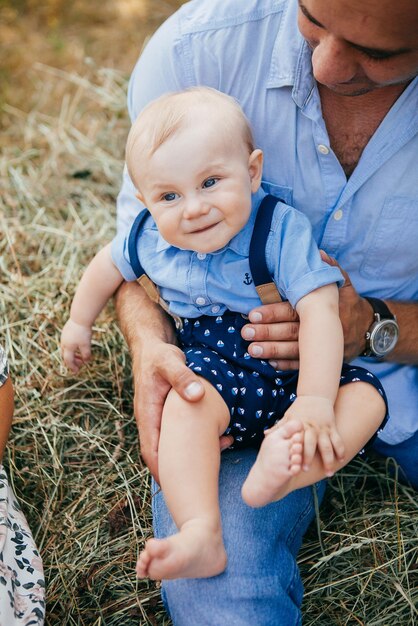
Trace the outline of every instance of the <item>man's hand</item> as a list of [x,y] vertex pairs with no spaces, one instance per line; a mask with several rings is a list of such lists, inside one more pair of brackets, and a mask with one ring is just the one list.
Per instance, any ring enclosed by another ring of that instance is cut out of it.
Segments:
[[134,375],[134,409],[140,440],[142,456],[151,473],[158,482],[158,448],[162,411],[169,390],[173,387],[182,398],[191,402],[199,401],[204,396],[204,388],[199,379],[185,364],[185,355],[178,347],[161,341],[153,341],[150,345],[144,345],[139,355],[135,356],[133,367]]
[[254,357],[258,358],[269,359],[275,369],[286,370],[299,368],[299,348],[298,344],[299,326],[299,317],[288,301],[261,306],[250,311],[249,318],[251,323],[244,326],[241,333],[244,339],[252,342],[249,347],[249,353]]
[[317,450],[321,457],[327,476],[332,476],[335,471],[337,463],[343,460],[345,451],[344,444],[336,428],[333,405],[330,399],[316,396],[298,396],[278,424],[296,419],[302,422],[304,429],[303,454],[303,470],[308,471]]
[[[250,324],[244,326],[242,330],[243,338],[252,342],[249,347],[249,352],[252,356],[269,360],[273,367],[278,370],[299,369],[299,348],[298,344],[299,326],[299,317],[288,301],[258,307],[249,313]],[[353,286],[347,273],[338,265],[337,261],[321,250],[321,256],[324,261],[331,265],[339,267],[345,279],[344,285],[339,289],[339,312],[344,334],[344,360],[348,362],[361,354],[365,347],[365,334],[373,319],[372,309],[368,302],[357,293]]]
[[[133,368],[135,373],[134,385],[135,387],[134,408],[140,440],[142,457],[157,482],[159,482],[158,469],[158,448],[162,411],[169,389],[174,388],[181,397],[190,402],[196,402],[204,396],[204,388],[198,376],[185,365],[185,355],[178,347],[161,341],[152,341],[149,346],[144,345]],[[232,437],[224,436],[220,438],[220,449],[222,450],[230,446],[233,441]]]

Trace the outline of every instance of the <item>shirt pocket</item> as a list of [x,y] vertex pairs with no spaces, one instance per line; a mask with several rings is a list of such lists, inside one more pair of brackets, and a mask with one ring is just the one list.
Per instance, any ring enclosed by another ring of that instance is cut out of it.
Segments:
[[293,198],[293,189],[289,187],[272,183],[267,181],[263,180],[261,184],[264,191],[268,194],[272,195],[278,199],[282,200],[286,204],[292,206]]
[[364,276],[370,278],[378,278],[382,275],[386,278],[401,279],[408,275],[412,277],[418,275],[418,198],[392,197],[385,200],[382,210],[364,260],[360,268],[360,273]]

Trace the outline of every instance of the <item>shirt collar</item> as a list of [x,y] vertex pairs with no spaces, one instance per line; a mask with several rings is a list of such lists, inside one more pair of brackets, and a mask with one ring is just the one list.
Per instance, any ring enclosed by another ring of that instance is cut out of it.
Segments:
[[309,99],[313,91],[315,83],[312,73],[311,56],[311,50],[299,31],[297,24],[298,16],[298,0],[289,0],[284,4],[282,17],[273,50],[267,83],[267,88],[293,87],[292,96],[298,107],[303,108]]
[[[241,231],[231,239],[229,243],[221,249],[211,253],[209,253],[214,255],[219,254],[229,249],[243,256],[248,256],[250,244],[251,236],[258,208],[262,200],[266,194],[261,187],[252,197],[252,210],[248,221]],[[160,233],[158,232],[156,247],[156,252],[162,252],[173,246],[164,240]]]
[[164,251],[169,248],[172,247],[161,235],[158,230],[157,242],[156,247],[156,253]]

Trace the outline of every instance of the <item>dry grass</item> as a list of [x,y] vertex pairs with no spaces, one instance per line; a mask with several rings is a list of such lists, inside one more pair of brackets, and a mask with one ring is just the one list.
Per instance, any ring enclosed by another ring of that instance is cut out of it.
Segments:
[[115,210],[115,197],[121,174],[123,146],[127,129],[124,107],[125,82],[117,72],[106,70],[93,72],[88,78],[62,74],[41,66],[36,68],[39,73],[40,99],[61,97],[61,108],[57,116],[45,114],[43,105],[16,119],[20,145],[5,149],[0,164],[3,193],[0,208],[2,292],[0,333],[8,346],[17,392],[16,418],[8,458],[11,477],[29,518],[45,562],[48,591],[48,624],[109,624],[134,623],[153,623],[157,588],[135,582],[134,565],[141,539],[149,533],[148,476],[139,458],[132,410],[130,367],[122,338],[114,323],[111,309],[101,319],[97,336],[96,360],[77,380],[67,376],[62,370],[58,348],[59,332],[82,267],[100,245],[112,236]]
[[[114,233],[115,200],[121,175],[123,148],[128,126],[125,110],[126,74],[84,61],[77,69],[38,64],[31,66],[32,97],[3,109],[3,143],[0,164],[0,270],[2,274],[0,304],[0,341],[7,344],[17,393],[15,423],[6,461],[12,482],[33,529],[44,560],[47,581],[48,625],[119,626],[169,624],[159,599],[158,585],[135,581],[134,566],[139,547],[151,531],[148,473],[139,456],[132,410],[131,373],[128,354],[110,308],[100,317],[95,334],[94,362],[76,379],[63,372],[58,349],[59,334],[79,275],[88,258]],[[304,607],[306,626],[357,625],[411,626],[416,618],[417,590],[417,506],[414,492],[390,479],[382,462],[368,466],[356,460],[331,484],[317,527],[311,529],[300,557],[306,592]]]

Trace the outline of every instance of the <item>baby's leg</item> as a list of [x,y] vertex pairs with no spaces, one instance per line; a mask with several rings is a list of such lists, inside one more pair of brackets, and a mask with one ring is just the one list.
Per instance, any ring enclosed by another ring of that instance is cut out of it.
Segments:
[[218,478],[220,459],[219,437],[227,428],[229,421],[229,411],[224,401],[211,384],[202,378],[205,389],[205,396],[201,401],[194,403],[185,402],[173,389],[168,395],[163,412],[159,445],[159,471],[160,481],[167,505],[179,530],[177,534],[165,539],[149,539],[139,558],[136,569],[138,577],[157,579],[209,577],[222,573],[226,565],[226,555],[223,543],[218,497]]
[[[340,387],[335,406],[336,426],[345,446],[345,457],[343,461],[336,462],[335,471],[341,469],[359,452],[379,428],[385,416],[386,408],[384,400],[372,385],[364,382],[355,382]],[[320,455],[316,452],[310,468],[306,471],[299,471],[290,464],[289,471],[293,474],[286,481],[279,481],[278,488],[270,490],[268,499],[256,494],[252,483],[256,470],[259,472],[258,463],[262,469],[261,463],[273,465],[272,472],[276,471],[276,462],[273,455],[268,456],[264,452],[267,442],[272,449],[275,444],[280,445],[280,440],[283,436],[279,422],[278,428],[269,433],[263,443],[256,461],[243,487],[243,496],[245,501],[252,506],[262,506],[274,500],[278,500],[294,490],[313,484],[327,476]],[[295,461],[298,448],[294,447]],[[267,441],[274,436],[276,441]],[[301,465],[301,457],[300,459],[299,470]],[[287,421],[286,425],[292,423]]]

